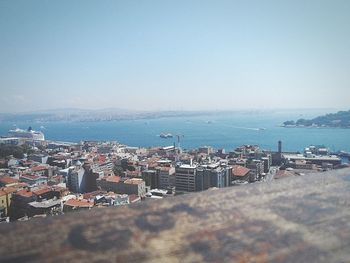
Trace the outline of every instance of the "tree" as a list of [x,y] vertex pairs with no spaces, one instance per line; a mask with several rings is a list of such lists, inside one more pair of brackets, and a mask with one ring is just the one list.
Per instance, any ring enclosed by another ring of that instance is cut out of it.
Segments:
[[11,155],[15,157],[16,158],[23,158],[24,154],[24,150],[22,147],[14,145],[0,144],[0,157],[2,158],[7,157]]
[[118,176],[122,176],[124,173],[124,171],[122,167],[118,165],[115,165],[113,169],[114,174]]

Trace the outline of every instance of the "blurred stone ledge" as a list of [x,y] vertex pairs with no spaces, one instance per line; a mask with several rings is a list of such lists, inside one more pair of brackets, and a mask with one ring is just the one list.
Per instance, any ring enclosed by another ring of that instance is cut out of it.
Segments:
[[0,262],[164,262],[350,262],[350,168],[277,180],[270,183],[258,183],[236,187],[213,190],[160,200],[151,201],[115,208],[104,208],[72,213],[66,215],[0,225]]

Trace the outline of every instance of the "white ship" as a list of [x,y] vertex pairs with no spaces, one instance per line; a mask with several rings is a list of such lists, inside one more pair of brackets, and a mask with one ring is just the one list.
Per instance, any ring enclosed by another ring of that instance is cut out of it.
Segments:
[[34,131],[30,126],[27,130],[19,129],[20,128],[13,129],[8,132],[8,135],[11,137],[22,138],[26,138],[35,140],[39,140],[41,141],[45,140],[44,134],[40,131]]
[[162,138],[173,138],[173,135],[170,133],[161,133],[159,136]]

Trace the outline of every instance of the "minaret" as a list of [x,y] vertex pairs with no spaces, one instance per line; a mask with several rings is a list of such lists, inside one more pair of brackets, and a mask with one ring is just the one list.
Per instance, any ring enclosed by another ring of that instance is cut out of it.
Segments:
[[278,161],[279,165],[281,164],[282,160],[282,142],[280,139],[278,142]]
[[278,142],[278,153],[281,154],[282,152],[282,142],[280,139]]

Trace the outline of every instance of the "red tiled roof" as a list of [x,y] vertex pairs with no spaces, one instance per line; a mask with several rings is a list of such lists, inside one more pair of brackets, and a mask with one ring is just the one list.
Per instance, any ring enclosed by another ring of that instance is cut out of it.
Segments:
[[1,176],[0,179],[0,183],[2,183],[6,185],[7,184],[11,184],[18,183],[18,180],[9,176]]
[[242,166],[236,165],[234,165],[232,171],[232,175],[234,176],[243,177],[247,175],[250,171],[251,170],[247,168]]
[[52,190],[48,187],[46,186],[32,191],[34,194],[38,196],[49,192]]
[[45,166],[39,166],[41,165],[33,167],[31,169],[33,172],[46,170],[49,168]]
[[98,162],[101,164],[105,162],[106,162],[107,157],[103,155],[99,155]]
[[116,183],[120,181],[121,179],[121,177],[119,176],[105,176],[99,179],[100,180],[104,180],[110,182],[116,182]]
[[275,175],[274,178],[277,179],[278,179],[290,176],[294,176],[294,173],[286,170],[278,170]]
[[8,194],[11,193],[13,193],[17,191],[17,189],[13,187],[5,187],[0,189],[2,190],[2,191]]
[[15,194],[25,197],[32,197],[33,195],[34,194],[30,191],[26,189],[23,189],[19,191]]
[[128,179],[123,182],[126,184],[140,184],[145,181],[142,180],[144,179],[136,178],[130,178],[132,179]]
[[107,194],[107,192],[102,190],[99,190],[95,191],[83,194],[83,198],[85,199],[89,199],[93,198],[98,195],[102,195]]
[[119,182],[121,178],[120,176],[108,176],[106,177],[107,179],[106,180],[110,182]]
[[93,205],[93,204],[84,199],[82,200],[74,199],[70,199],[66,201],[64,205],[76,207],[92,207]]

